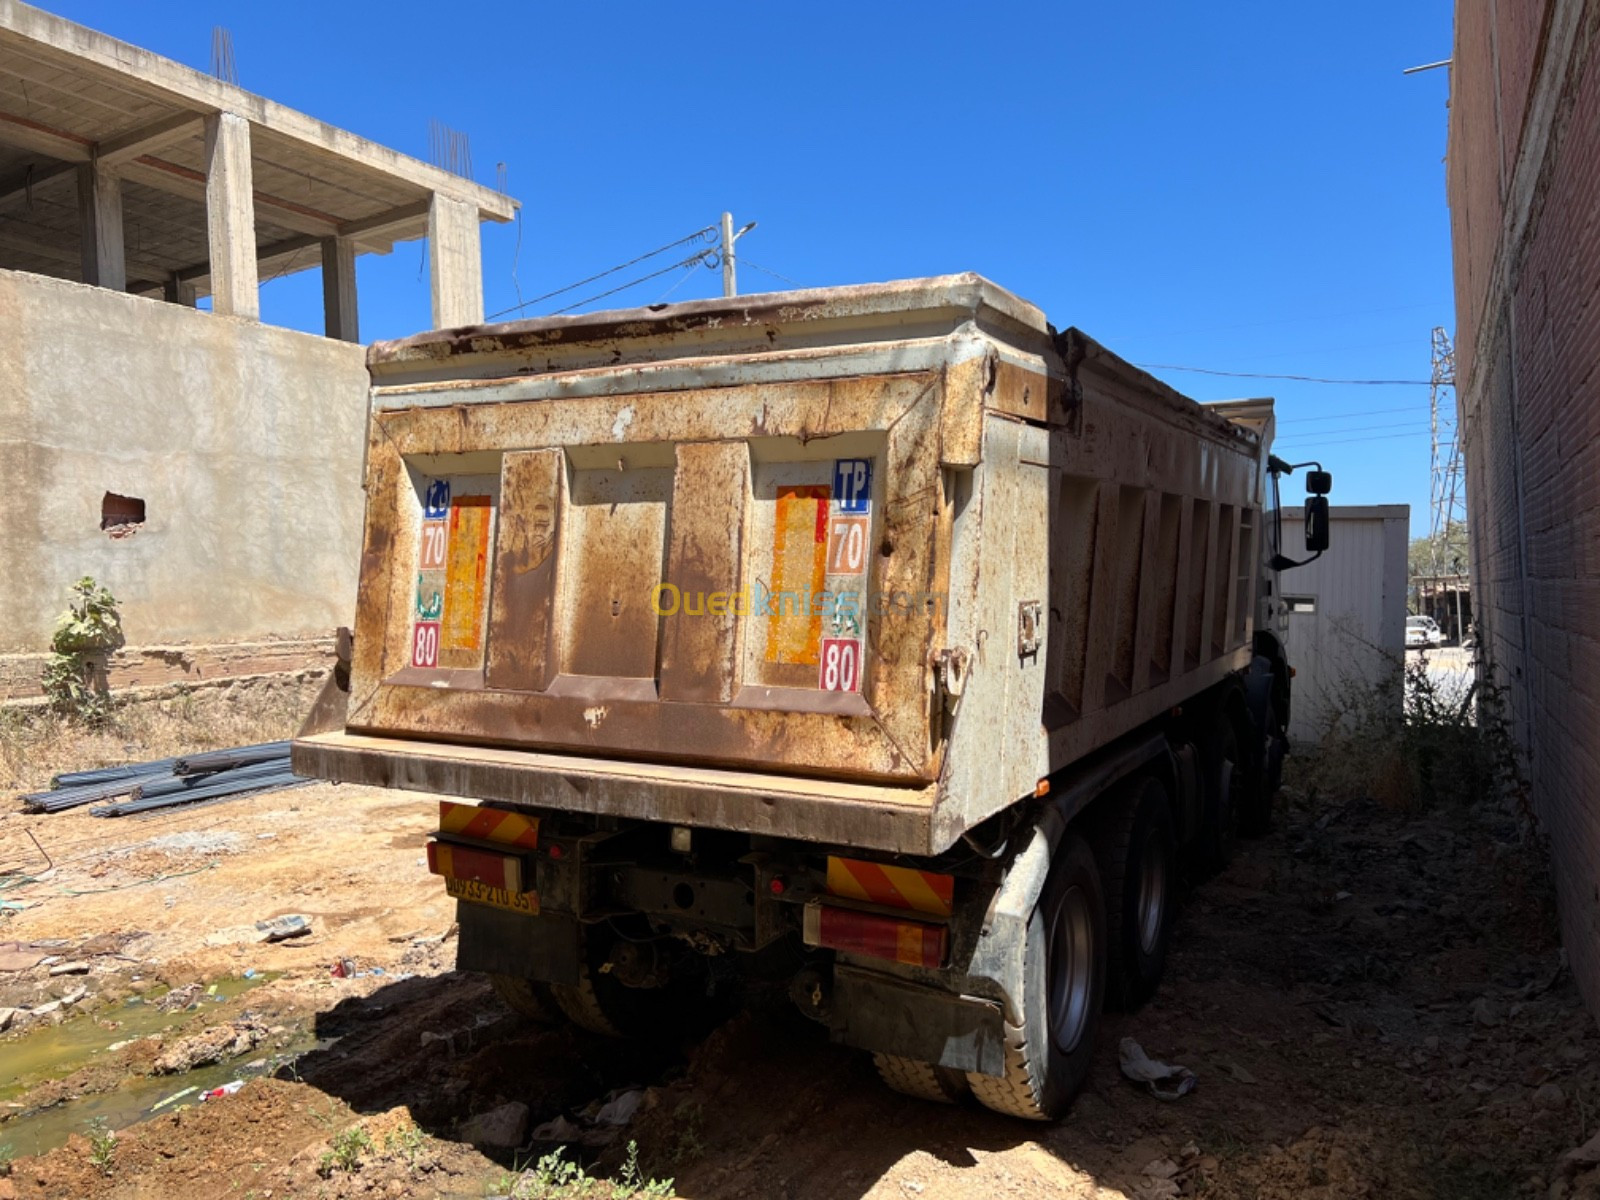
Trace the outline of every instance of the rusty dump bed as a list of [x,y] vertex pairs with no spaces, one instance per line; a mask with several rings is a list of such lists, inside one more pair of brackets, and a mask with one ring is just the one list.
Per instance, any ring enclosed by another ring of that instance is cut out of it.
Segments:
[[1231,406],[1226,418],[1186,399],[1072,330],[1057,335],[1039,310],[976,275],[964,276],[775,294],[436,332],[371,347],[372,421],[366,468],[367,513],[347,728],[297,742],[296,767],[317,775],[542,807],[637,817],[913,853],[937,853],[978,822],[1031,793],[1039,779],[1120,737],[1250,661],[1271,403]]

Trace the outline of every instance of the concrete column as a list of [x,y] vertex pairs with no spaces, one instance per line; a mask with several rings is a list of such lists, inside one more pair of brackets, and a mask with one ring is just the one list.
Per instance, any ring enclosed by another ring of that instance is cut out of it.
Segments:
[[224,112],[207,117],[205,126],[210,277],[213,312],[259,319],[259,303],[249,121],[236,114]]
[[326,337],[359,343],[359,333],[354,240],[343,237],[332,237],[321,240],[321,254]]
[[180,279],[175,274],[166,280],[163,286],[163,298],[166,302],[178,304],[193,308],[197,306],[198,290],[194,283]]
[[127,287],[120,180],[112,170],[94,162],[78,167],[77,181],[81,236],[82,276],[84,282],[118,291],[125,291]]
[[479,220],[476,206],[472,203],[435,193],[430,204],[428,231],[432,296],[432,319],[434,328],[448,328],[482,323],[484,315]]

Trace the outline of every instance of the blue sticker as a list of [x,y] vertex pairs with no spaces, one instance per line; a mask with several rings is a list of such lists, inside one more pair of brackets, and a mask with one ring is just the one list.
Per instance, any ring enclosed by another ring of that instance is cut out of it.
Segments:
[[838,511],[848,513],[867,513],[870,509],[872,463],[871,459],[841,459],[835,461],[833,491]]
[[440,519],[449,516],[451,493],[450,481],[446,479],[435,479],[429,483],[425,493],[424,516],[428,519]]

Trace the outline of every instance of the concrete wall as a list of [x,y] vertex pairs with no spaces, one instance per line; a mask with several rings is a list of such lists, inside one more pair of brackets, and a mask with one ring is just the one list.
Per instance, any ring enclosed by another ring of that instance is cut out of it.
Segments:
[[1573,0],[1490,5],[1464,0],[1457,5],[1449,138],[1448,183],[1456,267],[1458,389],[1465,446],[1475,608],[1488,672],[1509,702],[1541,823],[1550,838],[1563,933],[1574,974],[1593,1011],[1600,1003],[1600,801],[1600,394],[1600,58],[1600,2]]
[[[86,574],[95,577],[119,597],[129,646],[325,636],[353,619],[363,505],[361,474],[367,384],[363,347],[31,274],[0,270],[0,467],[7,501],[0,542],[7,592],[0,628],[0,654],[44,650],[71,583]],[[114,539],[99,527],[107,491],[144,500],[147,518],[133,535]]]
[[[1296,741],[1316,740],[1357,691],[1366,693],[1395,678],[1404,661],[1409,505],[1333,507],[1331,512],[1329,549],[1313,563],[1280,573],[1278,593],[1289,607],[1287,645],[1288,662],[1295,668],[1289,734]],[[1283,519],[1286,533],[1303,525],[1303,509],[1285,509]],[[1397,686],[1393,697],[1397,711],[1403,695]]]

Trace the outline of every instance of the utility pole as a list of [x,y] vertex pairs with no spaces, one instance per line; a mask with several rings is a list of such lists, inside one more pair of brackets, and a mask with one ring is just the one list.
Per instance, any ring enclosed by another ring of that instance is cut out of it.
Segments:
[[1442,327],[1432,330],[1432,375],[1430,393],[1431,465],[1430,500],[1431,517],[1430,554],[1434,587],[1439,588],[1447,570],[1452,578],[1442,586],[1456,590],[1456,635],[1458,642],[1463,636],[1460,603],[1463,575],[1459,559],[1452,558],[1452,535],[1466,524],[1464,485],[1464,459],[1459,412],[1445,410],[1446,403],[1453,411],[1457,406],[1454,351],[1451,340]]
[[737,294],[733,223],[732,213],[724,211],[721,216],[721,253],[723,292],[724,297],[731,297]]

